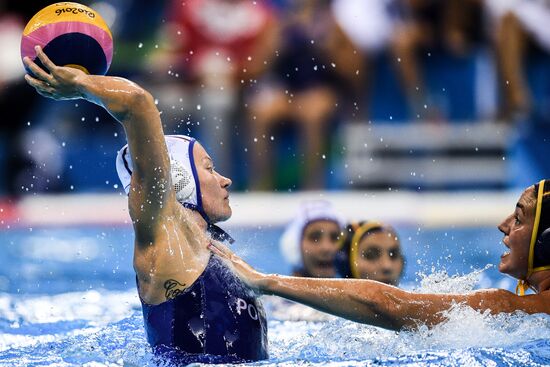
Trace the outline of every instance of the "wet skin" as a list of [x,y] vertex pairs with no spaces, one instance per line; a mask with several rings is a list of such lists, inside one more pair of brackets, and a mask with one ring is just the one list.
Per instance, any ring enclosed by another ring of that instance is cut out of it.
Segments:
[[523,192],[516,205],[514,212],[504,219],[498,228],[504,235],[502,242],[507,249],[500,258],[500,262],[498,268],[501,273],[508,274],[518,279],[522,279],[526,276],[529,252],[529,248],[535,215],[536,200],[534,194],[534,187],[532,186]]
[[230,179],[222,175],[215,170],[213,161],[201,144],[195,144],[193,151],[196,166],[200,184],[202,202],[205,212],[213,222],[225,221],[231,217],[232,210],[229,204],[229,194],[228,189],[232,182]]
[[[447,320],[445,311],[460,305],[468,306],[480,312],[495,314],[521,311],[530,314],[542,313],[550,314],[550,270],[542,270],[534,273],[527,279],[535,294],[519,296],[505,289],[484,289],[466,293],[451,293],[447,294],[410,292],[376,281],[361,279],[326,279],[282,276],[275,274],[264,274],[255,270],[228,249],[214,244],[209,246],[211,250],[228,259],[242,278],[261,293],[281,296],[350,320],[395,330],[406,328],[415,329],[421,326],[433,326]],[[504,234],[503,243],[509,250],[500,258],[499,271],[522,280],[526,275],[530,240],[535,215],[536,199],[534,195],[534,187],[530,186],[522,194],[513,213],[505,218],[498,227]]]
[[[49,60],[40,47],[36,47],[37,55],[45,68],[41,69],[27,57],[24,62],[34,75],[26,74],[25,79],[40,95],[57,100],[84,99],[103,107],[123,125],[134,164],[128,204],[135,234],[134,268],[138,277],[140,297],[147,303],[157,304],[169,299],[176,292],[193,283],[206,267],[210,254],[206,247],[210,241],[206,234],[207,223],[197,212],[184,208],[176,199],[174,190],[166,190],[171,185],[170,163],[159,113],[153,97],[145,90],[129,80],[117,77],[88,75],[74,68],[57,66]],[[232,181],[215,172],[212,161],[202,146],[196,144],[194,148],[195,162],[202,191],[203,206],[207,215],[214,221],[225,220],[231,216],[227,190]]]
[[[27,58],[25,63],[37,77],[26,75],[26,81],[42,95],[57,100],[83,98],[104,107],[124,125],[135,166],[129,204],[136,236],[134,265],[140,281],[140,294],[149,303],[159,303],[167,299],[165,285],[167,280],[176,279],[181,285],[190,284],[201,274],[209,258],[208,248],[219,244],[209,242],[204,233],[206,224],[198,214],[185,210],[177,203],[173,190],[164,190],[169,180],[169,161],[158,111],[151,95],[130,81],[121,78],[90,76],[71,68],[55,66],[38,47],[38,57],[49,72],[45,72]],[[523,311],[529,313],[550,313],[550,269],[537,272],[528,279],[537,294],[521,297],[502,289],[481,290],[464,294],[424,294],[409,292],[375,281],[351,279],[327,279],[288,277],[258,273],[223,246],[216,252],[230,261],[237,272],[250,286],[263,293],[279,295],[352,320],[396,330],[440,323],[445,320],[444,311],[460,303],[480,311],[493,313]],[[521,196],[513,215],[506,218],[498,227],[504,234],[503,242],[511,251],[500,259],[499,271],[519,278],[526,274],[526,258],[533,221],[535,200],[532,185]],[[222,204],[219,213],[221,219],[228,212]],[[221,198],[224,189],[223,180],[218,182],[221,188],[219,192]],[[179,250],[182,257],[172,256],[170,252]],[[149,292],[143,289],[146,284]]]

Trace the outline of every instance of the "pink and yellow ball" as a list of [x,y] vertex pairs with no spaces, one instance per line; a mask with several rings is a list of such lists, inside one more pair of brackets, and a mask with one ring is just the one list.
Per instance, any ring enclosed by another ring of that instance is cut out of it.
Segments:
[[48,57],[57,65],[74,67],[82,70],[89,74],[103,75],[107,73],[113,57],[113,39],[110,31],[106,23],[96,11],[81,4],[70,2],[61,2],[47,6],[34,15],[24,29],[21,44],[21,58],[27,56],[41,66],[40,60],[37,59],[34,47],[37,45],[41,46]]

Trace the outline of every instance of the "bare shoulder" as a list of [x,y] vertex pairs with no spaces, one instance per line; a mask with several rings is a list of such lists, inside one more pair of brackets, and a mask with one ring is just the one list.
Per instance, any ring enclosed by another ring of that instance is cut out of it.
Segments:
[[195,282],[205,269],[211,254],[207,248],[208,240],[206,234],[201,230],[188,210],[179,205],[174,208],[173,215],[160,217],[156,229],[157,233],[153,236],[153,240],[150,245],[143,244],[139,245],[136,238],[136,245],[134,255],[134,268],[138,277],[140,297],[148,303],[156,304],[175,297]]
[[146,204],[142,194],[137,191],[134,196],[130,192],[128,205],[135,235],[135,242],[137,247],[156,245],[162,238],[162,234],[166,232],[167,226],[172,226],[179,216],[179,204],[175,199],[166,201],[161,209],[155,212],[147,211]]
[[474,292],[469,295],[467,302],[472,308],[483,310],[488,310],[494,313],[502,313],[500,312],[511,313],[517,311],[525,312],[530,314],[539,313],[545,313],[550,314],[550,291],[545,291],[540,293],[524,296],[519,296],[509,291],[501,289],[489,289]]

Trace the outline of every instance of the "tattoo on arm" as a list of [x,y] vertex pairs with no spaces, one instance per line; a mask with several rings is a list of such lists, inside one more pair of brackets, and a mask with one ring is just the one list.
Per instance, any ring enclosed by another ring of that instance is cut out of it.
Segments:
[[179,282],[173,279],[169,279],[164,283],[165,295],[166,299],[174,299],[184,291],[186,284],[182,284]]

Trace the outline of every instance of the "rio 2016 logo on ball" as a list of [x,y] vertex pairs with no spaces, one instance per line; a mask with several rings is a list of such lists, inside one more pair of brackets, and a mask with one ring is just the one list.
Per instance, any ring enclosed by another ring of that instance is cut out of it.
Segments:
[[105,75],[112,61],[113,51],[113,41],[111,33],[107,25],[100,15],[92,9],[81,4],[69,2],[62,2],[47,6],[34,15],[24,29],[21,44],[21,57],[26,56],[42,67],[40,61],[36,56],[35,46],[39,44],[54,64],[61,66],[68,66],[80,69],[89,74]]

